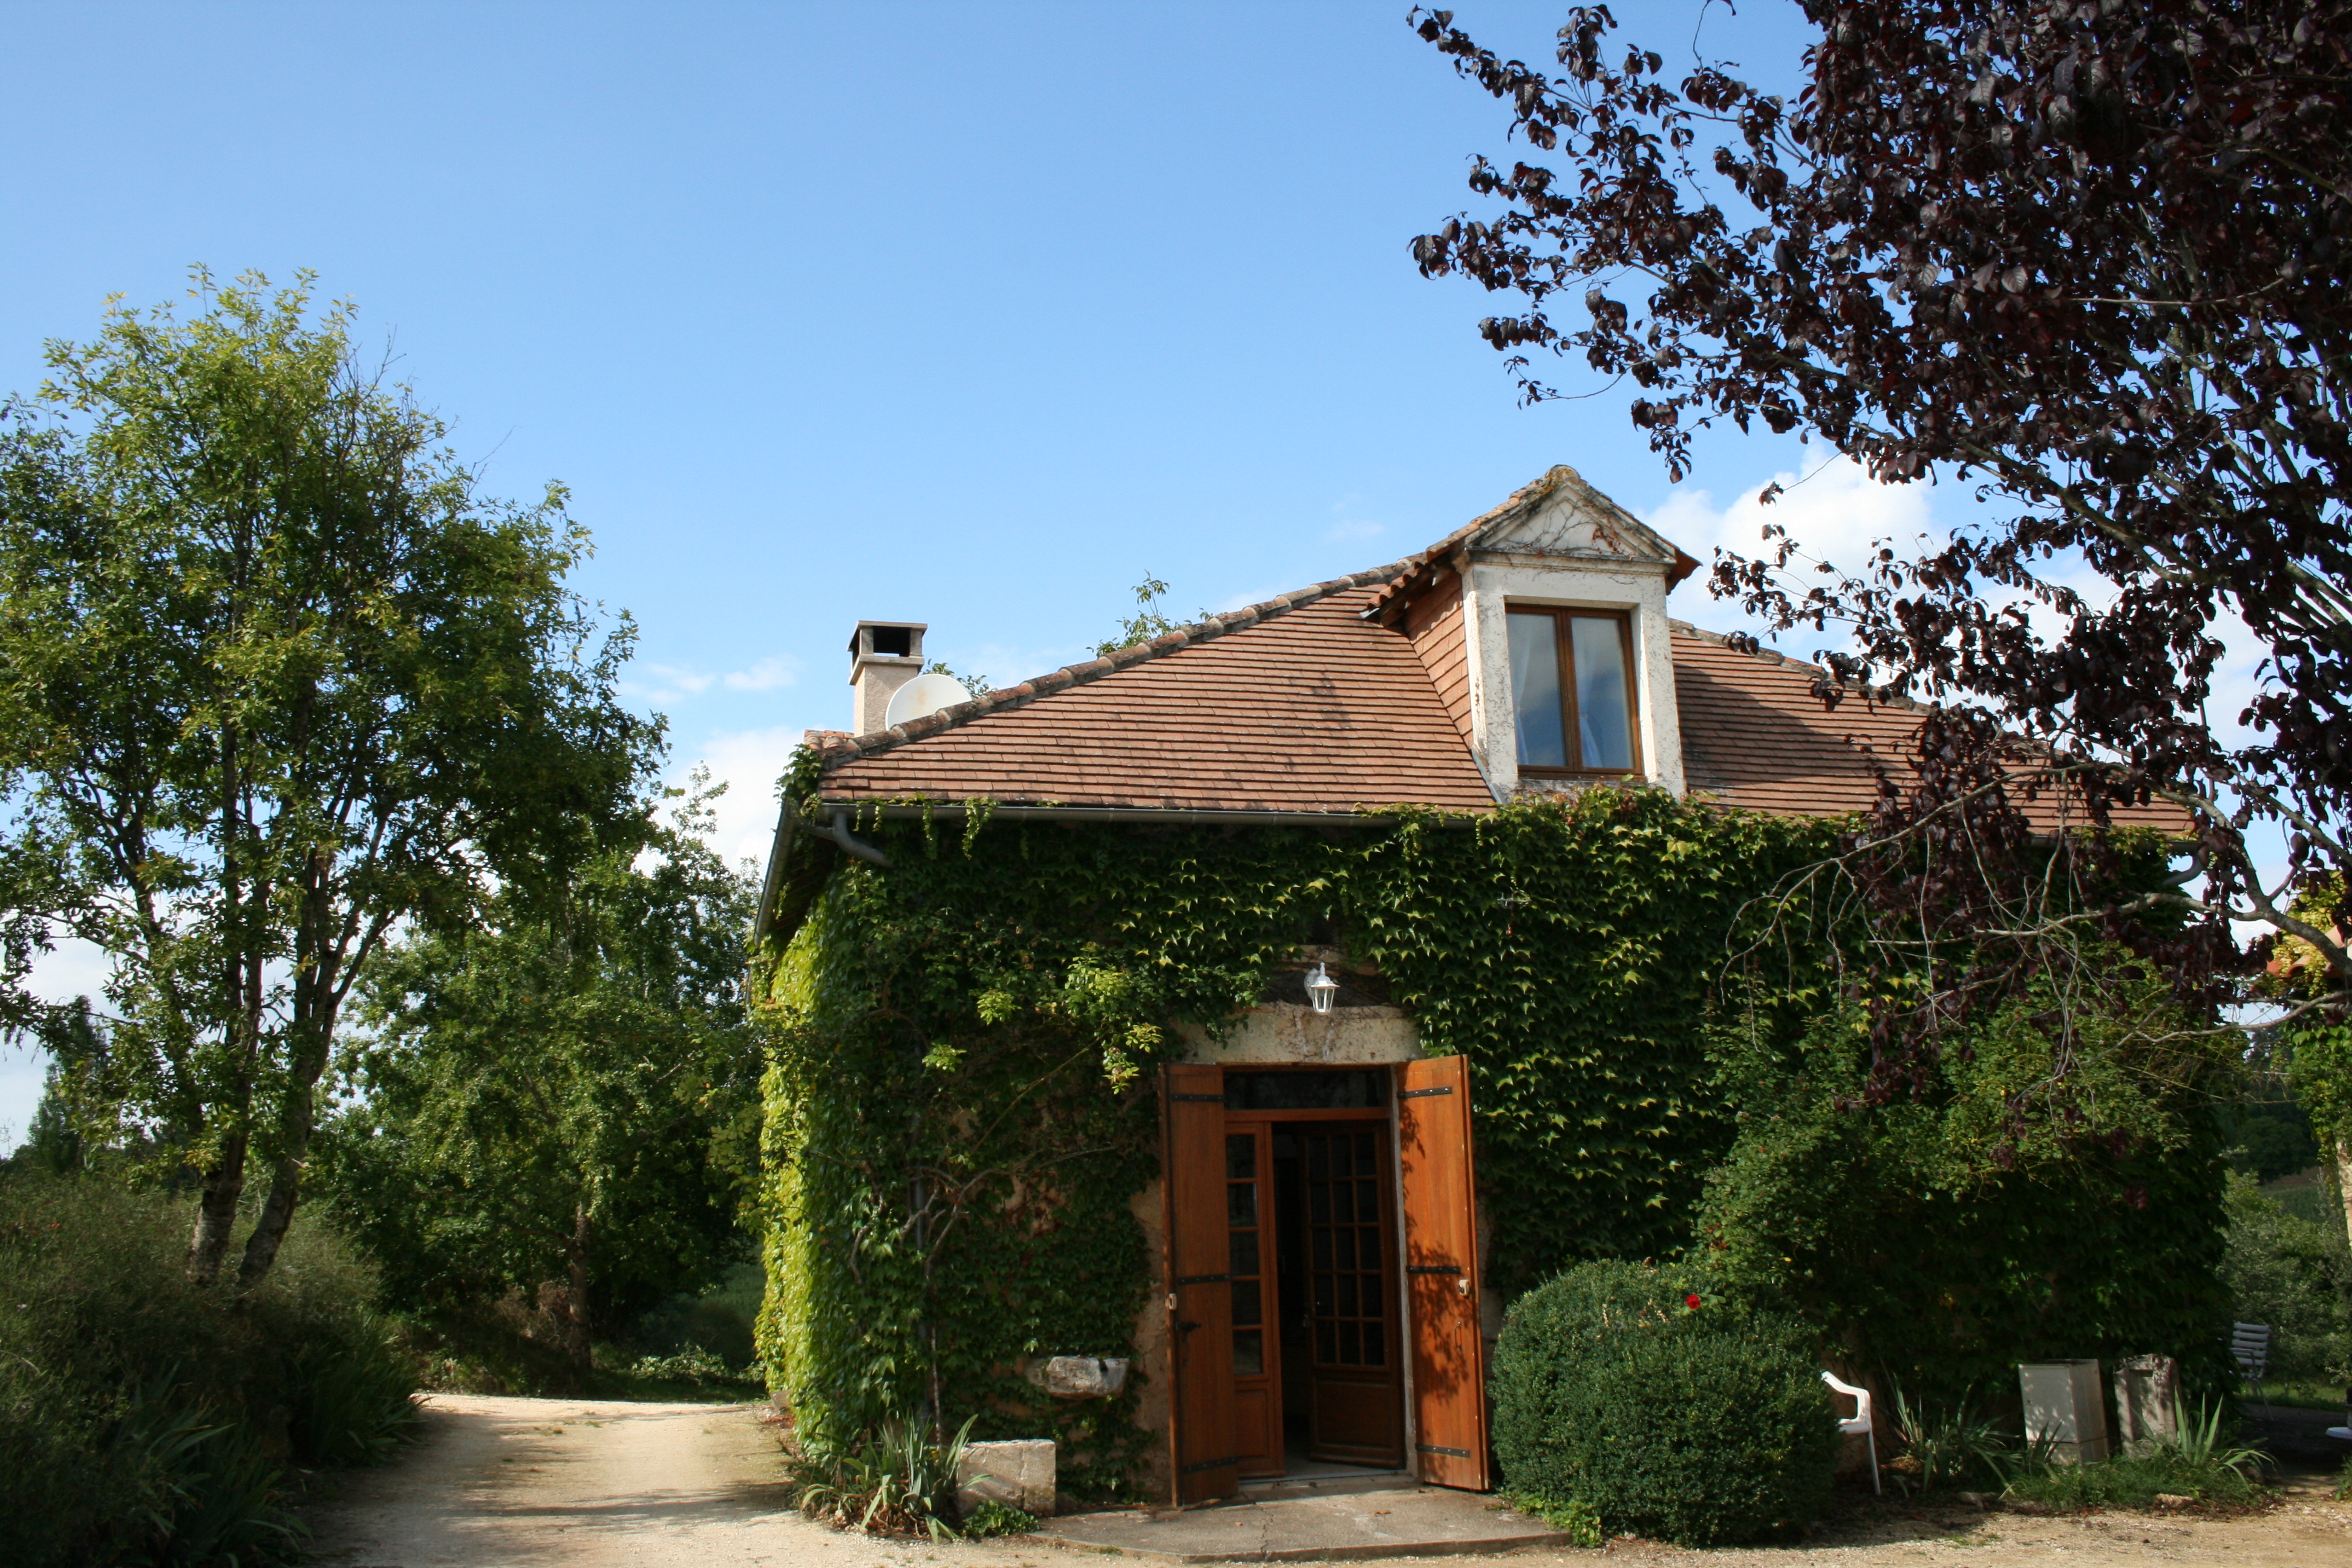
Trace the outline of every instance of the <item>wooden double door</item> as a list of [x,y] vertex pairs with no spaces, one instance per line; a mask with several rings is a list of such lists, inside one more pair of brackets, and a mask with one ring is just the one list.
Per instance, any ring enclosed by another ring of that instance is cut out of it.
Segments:
[[1175,1383],[1172,1444],[1179,1501],[1229,1496],[1245,1477],[1281,1475],[1293,1458],[1410,1469],[1433,1483],[1483,1489],[1487,1483],[1483,1355],[1478,1320],[1466,1071],[1458,1057],[1364,1069],[1244,1069],[1175,1065],[1165,1071],[1171,1342]]

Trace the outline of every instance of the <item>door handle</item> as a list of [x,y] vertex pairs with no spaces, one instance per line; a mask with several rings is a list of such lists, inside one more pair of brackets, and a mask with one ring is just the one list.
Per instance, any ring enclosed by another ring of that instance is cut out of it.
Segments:
[[1473,1293],[1470,1282],[1466,1277],[1457,1277],[1454,1282],[1458,1294],[1467,1299]]

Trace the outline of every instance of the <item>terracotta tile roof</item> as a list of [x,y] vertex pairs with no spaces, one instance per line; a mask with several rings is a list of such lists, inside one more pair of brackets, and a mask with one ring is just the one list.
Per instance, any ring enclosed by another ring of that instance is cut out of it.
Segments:
[[1399,803],[1491,811],[1494,798],[1411,640],[1364,617],[1375,589],[1403,569],[1396,564],[1320,584],[1048,676],[881,733],[823,744],[824,800],[846,802],[921,796],[943,802],[985,796],[1004,805],[1338,813]]
[[[1750,654],[1733,649],[1721,636],[1675,621],[1673,656],[1686,783],[1693,793],[1704,792],[1726,805],[1785,816],[1828,816],[1866,810],[1875,800],[1875,786],[1862,747],[1868,746],[1902,777],[1902,755],[1924,712],[1916,703],[1850,700],[1827,711],[1812,690],[1820,668],[1769,652]],[[2118,823],[2183,831],[2187,818],[2168,806],[2116,812]],[[2055,828],[2061,820],[2056,798],[2046,796],[2025,806],[2038,827]]]
[[[1337,813],[1409,803],[1478,813],[1495,805],[1471,751],[1460,581],[1448,565],[1455,548],[1528,514],[1565,483],[1610,510],[1613,528],[1640,529],[1566,468],[1557,468],[1497,508],[1410,559],[1283,595],[870,735],[808,731],[824,766],[822,798],[835,802],[991,799],[1002,805],[1121,809]],[[1811,693],[1817,668],[1771,653],[1740,653],[1719,636],[1675,621],[1672,650],[1687,786],[1727,806],[1789,816],[1831,816],[1867,809],[1875,794],[1864,747],[1895,764],[1923,710],[1914,704],[1848,700],[1831,712]],[[1687,557],[1644,530],[1631,541],[1679,573]],[[2168,808],[2148,808],[2117,819],[2179,830],[2186,820]],[[2054,801],[2028,806],[2041,826],[2058,825]]]

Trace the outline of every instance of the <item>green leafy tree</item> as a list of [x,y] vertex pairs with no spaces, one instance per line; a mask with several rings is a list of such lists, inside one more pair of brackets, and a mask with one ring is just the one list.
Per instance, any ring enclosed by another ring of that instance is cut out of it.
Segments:
[[483,499],[475,474],[441,446],[445,426],[355,357],[348,304],[312,313],[310,277],[275,294],[257,275],[221,289],[198,270],[193,317],[111,306],[94,342],[48,344],[49,380],[0,429],[0,784],[12,900],[26,915],[110,955],[106,1092],[141,1116],[176,1127],[201,1194],[189,1264],[200,1283],[217,1279],[253,1164],[268,1184],[236,1275],[245,1289],[268,1274],[298,1203],[316,1115],[316,1089],[351,988],[402,921],[457,921],[494,886],[520,898],[553,883],[628,806],[660,731],[622,710],[613,689],[633,635],[627,621],[607,629],[563,582],[588,548],[556,488],[528,508]]
[[[1143,580],[1132,589],[1138,607],[1136,614],[1120,621],[1115,637],[1097,645],[1097,657],[1108,657],[1119,649],[1151,641],[1184,625],[1165,616],[1161,604],[1169,591],[1169,584],[1147,573]],[[1203,609],[1193,617],[1197,621],[1208,619],[1211,613]]]
[[2283,1021],[2273,1026],[2288,1058],[2288,1083],[2333,1167],[2339,1198],[2352,1226],[2352,1016],[2332,1004],[2331,972],[2341,961],[2347,937],[2341,876],[2311,878],[2298,897],[2294,912],[2319,935],[2315,942],[2290,936],[2274,944],[2261,988],[2287,1005]]
[[713,792],[701,777],[669,824],[648,824],[646,847],[626,842],[587,863],[552,911],[495,900],[481,928],[420,936],[390,951],[363,984],[363,1016],[375,1032],[347,1058],[354,1100],[331,1127],[325,1146],[334,1208],[382,1262],[391,1296],[426,1312],[556,1286],[574,1372],[587,1372],[593,1331],[680,1291],[709,1285],[746,1247],[736,1213],[756,1141],[757,1052],[747,1033],[741,988],[754,885],[703,845]]
[[2112,948],[2085,957],[2138,975],[2059,1029],[2055,979],[1976,1021],[1919,1071],[1915,1093],[1874,1097],[1869,1011],[1853,1000],[1816,1013],[1727,1010],[1717,1020],[1711,1057],[1738,1137],[1706,1178],[1691,1257],[1740,1297],[1790,1309],[1822,1327],[1865,1367],[1933,1398],[1952,1401],[2000,1381],[2015,1363],[2060,1353],[2176,1353],[2200,1380],[2224,1374],[2211,1331],[2229,1310],[2221,1279],[2225,1175],[2210,1103],[2237,1073],[2230,1038],[2184,1018],[2161,978]]

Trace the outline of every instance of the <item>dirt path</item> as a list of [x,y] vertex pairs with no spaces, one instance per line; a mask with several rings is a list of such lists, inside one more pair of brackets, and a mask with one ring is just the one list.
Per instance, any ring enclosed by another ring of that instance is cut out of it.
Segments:
[[[391,1467],[353,1476],[336,1496],[310,1509],[319,1560],[336,1568],[527,1568],[539,1564],[711,1568],[803,1564],[817,1568],[1076,1568],[1078,1554],[1030,1541],[945,1546],[845,1535],[806,1521],[784,1504],[774,1442],[757,1421],[758,1407],[433,1395],[426,1404],[424,1440]],[[1695,1553],[1643,1543],[1614,1542],[1606,1552],[1542,1552],[1513,1554],[1512,1567],[1738,1568],[2105,1568],[2164,1563],[2191,1568],[2352,1568],[2352,1504],[2336,1502],[2315,1482],[2299,1483],[2279,1506],[2254,1516],[2207,1519],[2116,1514],[2063,1519],[1896,1508],[1869,1524],[1846,1525],[1803,1547]]]
[[[310,1509],[318,1560],[339,1568],[521,1568],[540,1564],[705,1568],[793,1564],[841,1568],[918,1564],[938,1549],[843,1534],[812,1523],[789,1509],[782,1489],[776,1443],[756,1421],[760,1407],[559,1400],[436,1394],[425,1402],[424,1434],[414,1449],[383,1469],[354,1474],[333,1497]],[[1016,1559],[966,1547],[951,1554],[974,1568],[1014,1568]]]

